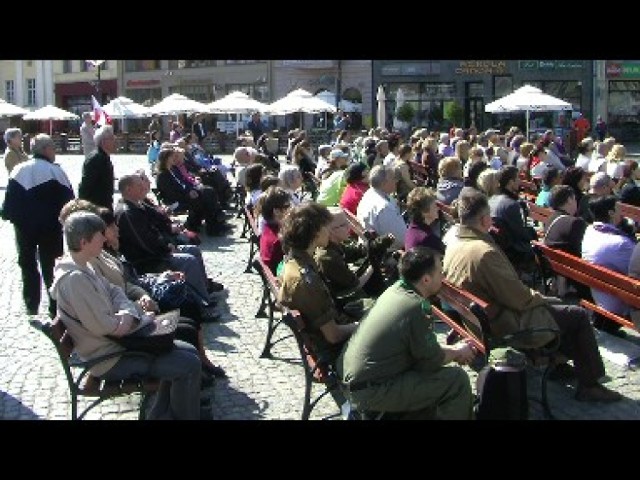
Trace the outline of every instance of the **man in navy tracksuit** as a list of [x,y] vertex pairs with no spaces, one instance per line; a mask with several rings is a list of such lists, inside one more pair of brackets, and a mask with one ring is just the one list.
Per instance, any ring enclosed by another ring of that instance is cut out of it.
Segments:
[[[22,271],[23,297],[28,313],[34,315],[38,313],[41,296],[41,283],[37,260],[38,256],[43,279],[48,290],[52,283],[55,259],[63,254],[63,238],[62,227],[58,219],[62,206],[74,197],[73,190],[67,176],[60,166],[54,163],[55,157],[55,144],[49,135],[39,134],[34,138],[32,148],[33,158],[16,166],[11,172],[4,201],[2,217],[14,224],[15,234],[18,253],[18,263]],[[55,302],[50,299],[49,312],[52,317],[56,314]]]

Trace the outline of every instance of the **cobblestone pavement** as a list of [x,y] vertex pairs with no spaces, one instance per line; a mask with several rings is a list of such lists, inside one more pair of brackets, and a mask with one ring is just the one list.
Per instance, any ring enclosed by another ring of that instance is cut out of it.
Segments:
[[[300,419],[303,397],[304,373],[299,363],[296,344],[291,337],[273,347],[274,360],[259,358],[265,338],[267,319],[254,317],[261,297],[261,283],[257,273],[244,273],[249,249],[247,240],[239,238],[241,221],[233,219],[237,226],[227,238],[203,238],[202,251],[209,274],[226,286],[228,292],[217,308],[222,316],[221,322],[205,325],[205,343],[211,359],[227,371],[230,379],[217,382],[215,386],[202,394],[211,397],[214,419],[236,420],[283,419]],[[31,328],[21,298],[21,284],[12,225],[0,220],[0,310],[5,313],[0,325],[0,419],[69,419],[70,415],[68,387],[54,348],[45,336]],[[637,372],[608,360],[622,344],[607,336],[600,339],[609,346],[604,352],[609,381],[608,385],[624,394],[626,400],[613,405],[592,405],[580,403],[572,399],[574,388],[549,382],[549,397],[554,414],[560,419],[640,419],[640,390]],[[137,419],[137,394],[105,402],[90,412],[88,419]],[[114,162],[117,176],[146,165],[145,156],[117,155]],[[83,156],[59,156],[57,160],[67,172],[75,189],[78,185]],[[319,419],[339,412],[330,397],[326,397],[316,407],[311,418]],[[534,398],[540,395],[540,372],[529,370],[529,393]],[[542,418],[541,406],[531,401],[531,418]],[[6,186],[6,173],[2,167],[0,175],[0,203]],[[625,345],[639,350],[640,340],[634,335]],[[442,325],[437,325],[438,333],[443,339],[447,329]],[[42,302],[39,317],[46,319],[46,305]],[[276,338],[287,333],[284,325],[276,334]],[[320,386],[314,386],[314,393],[322,391]]]

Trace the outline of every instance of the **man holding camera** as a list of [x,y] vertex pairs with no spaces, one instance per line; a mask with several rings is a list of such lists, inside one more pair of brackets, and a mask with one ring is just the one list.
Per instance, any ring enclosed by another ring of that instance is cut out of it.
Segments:
[[371,301],[362,289],[373,273],[373,266],[369,265],[359,276],[356,272],[349,268],[348,264],[365,258],[367,254],[366,248],[362,245],[345,243],[349,238],[350,225],[342,209],[338,207],[328,207],[333,219],[329,227],[329,241],[327,245],[317,248],[314,257],[320,271],[323,276],[332,295],[347,314],[360,318],[371,305]]

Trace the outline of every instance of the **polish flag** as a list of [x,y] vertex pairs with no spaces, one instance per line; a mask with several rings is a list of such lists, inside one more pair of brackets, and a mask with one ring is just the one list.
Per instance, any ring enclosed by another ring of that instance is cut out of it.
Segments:
[[106,113],[93,95],[92,95],[91,99],[92,99],[93,114],[95,124],[101,126],[111,124],[111,119]]

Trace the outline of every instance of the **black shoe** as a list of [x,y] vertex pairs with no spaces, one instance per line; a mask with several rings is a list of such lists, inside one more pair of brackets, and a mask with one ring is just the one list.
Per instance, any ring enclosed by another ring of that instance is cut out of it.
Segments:
[[449,345],[453,345],[462,339],[462,336],[455,330],[451,329],[447,335],[446,340],[446,344]]
[[221,291],[225,288],[223,284],[216,282],[212,279],[211,278],[207,278],[207,289],[208,293],[220,292]]
[[212,366],[206,365],[203,364],[202,368],[203,372],[205,372],[215,378],[221,379],[228,378],[228,377],[225,371],[221,367],[213,365]]
[[204,365],[203,367],[203,373],[201,376],[201,389],[207,389],[213,387],[215,384],[215,376],[211,374],[207,373],[204,373]]
[[548,379],[554,381],[570,381],[576,378],[576,373],[574,367],[566,363],[561,363],[551,370],[548,375]]

